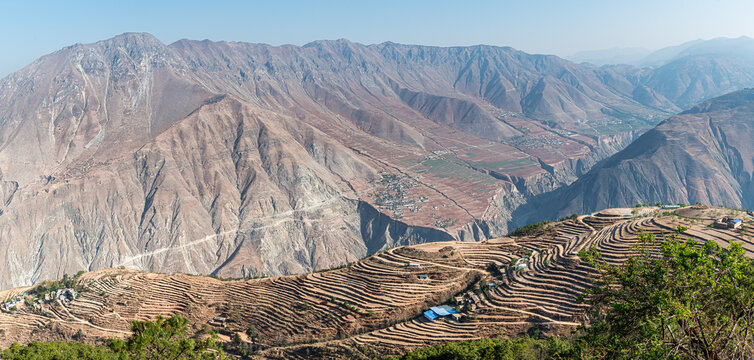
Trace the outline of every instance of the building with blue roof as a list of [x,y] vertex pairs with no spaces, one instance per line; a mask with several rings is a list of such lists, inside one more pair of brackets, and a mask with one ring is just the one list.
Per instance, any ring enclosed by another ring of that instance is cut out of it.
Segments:
[[443,305],[432,307],[423,313],[425,318],[432,321],[440,317],[450,316],[454,314],[458,314],[458,312],[452,307],[448,305]]
[[723,218],[716,220],[714,224],[714,227],[718,228],[727,229],[738,229],[742,227],[743,223],[741,219],[737,218],[723,217]]
[[426,318],[431,321],[432,321],[439,317],[439,315],[432,310],[428,310],[423,313],[425,318]]

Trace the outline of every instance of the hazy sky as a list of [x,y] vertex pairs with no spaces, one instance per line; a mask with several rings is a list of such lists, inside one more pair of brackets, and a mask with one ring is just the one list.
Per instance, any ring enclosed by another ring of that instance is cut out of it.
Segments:
[[90,43],[125,32],[149,32],[167,44],[182,38],[256,42],[278,45],[286,43],[300,45],[314,40],[344,38],[367,44],[389,41],[442,46],[484,44],[509,46],[529,52],[570,55],[577,51],[621,47],[641,47],[653,49],[701,38],[754,36],[754,0],[500,0],[496,1],[390,0],[223,1],[219,0],[191,1],[132,0],[122,1],[31,1],[0,0],[0,77],[21,68],[38,57],[75,43]]

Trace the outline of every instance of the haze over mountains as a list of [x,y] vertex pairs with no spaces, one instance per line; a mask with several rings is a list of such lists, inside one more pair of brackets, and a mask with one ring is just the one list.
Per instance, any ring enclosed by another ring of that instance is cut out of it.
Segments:
[[616,47],[608,49],[592,50],[580,51],[563,58],[576,63],[589,63],[597,66],[623,64],[630,65],[637,65],[649,55],[653,53],[651,50],[640,47],[633,47],[623,48]]
[[754,70],[738,54],[722,56],[690,52],[656,68],[578,65],[554,56],[530,55],[511,48],[484,46],[444,48],[387,43],[366,46],[345,40],[313,42],[302,47],[182,40],[167,46],[148,34],[127,34],[93,44],[75,45],[44,57],[0,81],[0,159],[2,207],[0,218],[0,251],[7,260],[0,265],[0,288],[22,285],[79,271],[118,266],[152,270],[226,275],[277,275],[330,267],[397,244],[453,239],[478,240],[506,233],[514,210],[534,197],[571,184],[601,160],[625,148],[634,138],[682,108],[721,94],[754,85]]
[[657,67],[686,57],[699,56],[712,56],[717,57],[734,56],[742,58],[754,58],[754,39],[746,36],[735,38],[727,38],[723,37],[706,40],[699,39],[686,42],[680,45],[670,46],[653,51],[641,47],[617,48],[598,50],[581,51],[564,58],[577,63],[587,62],[598,66],[609,65],[630,65],[640,67]]
[[[710,40],[697,40],[661,49],[651,53],[640,59],[631,60],[631,56],[623,56],[621,51],[613,51],[607,50],[603,53],[597,52],[593,58],[602,69],[610,69],[621,73],[634,83],[645,86],[672,102],[681,109],[686,109],[702,101],[750,86],[754,81],[754,39],[744,36],[737,38],[718,38]],[[570,57],[574,60],[589,62],[589,53],[581,57]],[[608,55],[614,56],[614,59],[604,59]],[[641,93],[634,95],[641,98]],[[620,65],[628,64],[633,66]]]

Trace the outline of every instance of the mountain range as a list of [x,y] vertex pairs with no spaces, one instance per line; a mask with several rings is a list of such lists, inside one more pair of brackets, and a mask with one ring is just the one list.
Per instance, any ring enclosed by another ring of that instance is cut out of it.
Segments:
[[362,45],[344,40],[315,42],[300,46],[182,40],[167,46],[149,34],[130,33],[92,44],[77,44],[43,57],[0,81],[0,251],[6,260],[0,266],[0,288],[25,285],[75,272],[117,266],[156,271],[250,276],[298,273],[339,265],[395,245],[442,240],[482,240],[506,233],[519,206],[572,184],[599,162],[629,145],[636,137],[688,105],[754,84],[750,64],[735,57],[688,56],[655,68],[579,65],[554,56],[529,54],[506,47],[479,46],[446,48],[395,44]]
[[[587,174],[571,185],[541,196],[518,210],[523,214],[528,206],[532,219],[544,217],[557,217],[585,210],[590,211],[607,208],[633,206],[637,204],[662,202],[691,204],[698,203],[738,208],[754,208],[754,142],[754,89],[745,89],[709,100],[666,120],[640,137],[625,149],[598,164]],[[543,204],[557,204],[551,207],[544,207]]]

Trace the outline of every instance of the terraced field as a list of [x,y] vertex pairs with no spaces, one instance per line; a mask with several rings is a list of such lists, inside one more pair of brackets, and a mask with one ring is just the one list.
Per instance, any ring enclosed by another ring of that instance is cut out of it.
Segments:
[[[577,299],[589,286],[594,271],[579,259],[578,253],[593,246],[601,251],[606,262],[619,263],[635,251],[633,247],[641,230],[663,236],[681,225],[688,226],[687,234],[703,241],[740,242],[751,252],[754,246],[748,231],[753,220],[744,214],[725,209],[694,207],[670,212],[651,207],[641,217],[583,216],[550,224],[542,233],[521,237],[495,239],[483,242],[439,242],[391,249],[338,269],[304,275],[262,279],[223,281],[214,278],[177,274],[158,274],[119,269],[102,270],[85,274],[77,278],[80,295],[70,302],[53,301],[0,314],[0,346],[33,340],[72,339],[80,329],[84,336],[79,340],[92,343],[110,337],[127,335],[129,322],[180,313],[189,318],[195,332],[203,331],[213,317],[227,318],[225,327],[214,327],[226,338],[253,325],[261,335],[259,356],[263,358],[370,358],[376,355],[391,354],[438,343],[502,335],[515,335],[534,329],[546,334],[561,334],[580,324],[584,308]],[[427,320],[420,314],[430,307],[442,304],[458,305],[462,315],[461,321],[448,319]],[[744,219],[746,229],[722,230],[707,227],[720,214],[731,214]],[[0,292],[0,299],[8,299],[30,290],[26,288]],[[451,303],[456,296],[476,300],[467,306]]]

